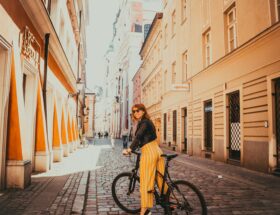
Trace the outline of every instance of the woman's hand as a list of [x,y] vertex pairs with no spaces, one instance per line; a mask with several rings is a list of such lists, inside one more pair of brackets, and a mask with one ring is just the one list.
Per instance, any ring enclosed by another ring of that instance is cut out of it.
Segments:
[[130,155],[131,153],[131,149],[129,147],[128,149],[124,149],[122,152],[123,155]]

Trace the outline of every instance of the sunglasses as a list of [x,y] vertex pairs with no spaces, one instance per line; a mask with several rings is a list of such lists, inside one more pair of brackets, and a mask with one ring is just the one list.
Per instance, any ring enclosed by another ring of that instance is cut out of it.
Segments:
[[138,114],[141,110],[132,110],[133,115],[136,111]]

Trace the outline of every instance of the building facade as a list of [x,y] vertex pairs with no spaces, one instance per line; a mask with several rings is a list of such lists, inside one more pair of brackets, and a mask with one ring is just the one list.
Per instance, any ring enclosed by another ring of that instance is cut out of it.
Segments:
[[[83,94],[78,92],[77,80],[83,80],[85,72],[84,68],[85,48],[82,41],[86,40],[82,30],[85,26],[88,15],[86,1],[50,1],[35,0],[19,1],[15,0],[11,1],[0,0],[0,17],[3,21],[0,33],[0,59],[1,63],[0,78],[1,88],[0,93],[3,99],[0,105],[0,145],[1,149],[0,162],[0,183],[1,189],[8,187],[16,187],[23,188],[30,184],[32,171],[48,171],[51,167],[53,162],[58,162],[76,150],[78,139],[78,108]],[[78,11],[83,12],[82,16],[78,16]]]
[[95,134],[95,102],[96,98],[95,93],[91,93],[87,92],[85,94],[85,106],[84,113],[86,117],[85,116],[84,125],[84,133],[86,137],[93,138]]
[[142,46],[140,53],[142,60],[142,64],[138,72],[140,73],[139,76],[141,76],[141,88],[138,86],[143,92],[142,101],[145,105],[150,116],[156,128],[158,141],[161,142],[161,121],[162,115],[161,111],[162,91],[162,30],[161,32],[163,14],[158,12],[155,16],[145,40]]
[[141,103],[142,99],[141,98],[141,93],[142,89],[141,84],[141,67],[140,67],[134,76],[132,80],[133,84],[133,104],[137,104]]
[[[267,172],[277,171],[280,166],[280,162],[279,104],[279,83],[280,71],[279,32],[280,4],[279,0],[266,0],[254,1],[252,8],[252,2],[239,0],[219,0],[214,2],[209,0],[192,0],[170,1],[164,0],[163,7],[162,32],[163,36],[162,57],[163,82],[161,107],[162,117],[162,146],[170,146],[175,150],[188,152],[188,154],[234,164],[258,171]],[[152,99],[152,94],[147,100]]]
[[[110,119],[111,125],[114,125],[114,131],[116,138],[121,137],[121,134],[128,133],[131,126],[130,112],[133,100],[133,84],[132,80],[138,69],[141,63],[139,52],[147,32],[149,28],[155,13],[161,8],[161,1],[157,0],[156,1],[140,0],[135,1],[133,0],[121,0],[120,4],[114,25],[114,34],[107,54],[112,57],[105,57],[110,60],[108,62],[109,74],[109,79],[112,79],[111,73],[116,84],[116,95],[112,95],[111,100],[114,108],[110,114]],[[150,10],[150,8],[154,8],[156,10]]]

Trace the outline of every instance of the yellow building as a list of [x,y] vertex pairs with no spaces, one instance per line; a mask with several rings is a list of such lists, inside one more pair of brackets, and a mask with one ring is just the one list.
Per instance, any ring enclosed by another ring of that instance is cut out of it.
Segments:
[[[200,156],[236,164],[252,169],[265,172],[269,172],[280,166],[279,149],[279,125],[278,119],[279,105],[277,88],[280,75],[280,54],[279,1],[262,0],[253,2],[240,0],[214,1],[205,0],[203,1],[187,1],[186,11],[190,16],[187,20],[188,29],[186,37],[191,41],[187,49],[188,57],[188,79],[192,90],[188,94],[188,117],[189,131],[188,141],[190,145],[189,153]],[[202,14],[196,17],[195,14]]]
[[[51,0],[53,1],[31,0],[22,1],[14,0],[0,0],[0,18],[1,22],[0,35],[0,94],[1,98],[0,107],[0,189],[8,187],[15,187],[24,188],[30,183],[32,171],[48,171],[51,167],[52,162],[62,161],[63,156],[67,156],[76,150],[78,139],[77,131],[78,127],[76,109],[79,103],[77,81],[84,76],[84,48],[82,44],[84,31],[87,6],[80,2]],[[80,10],[85,12],[83,16],[78,16]]]
[[162,70],[162,59],[161,54],[162,38],[161,27],[162,17],[162,13],[157,13],[150,27],[149,31],[143,44],[140,53],[141,57],[143,61],[141,66],[139,70],[140,70],[141,75],[142,101],[145,105],[150,116],[155,125],[157,132],[158,142],[161,138],[160,132],[161,128],[161,90],[162,80],[161,76]]
[[[280,168],[280,86],[280,40],[280,0],[272,0],[247,1],[239,0],[186,0],[170,1],[164,0],[163,7],[162,29],[157,32],[162,31],[163,44],[161,48],[162,56],[162,95],[161,105],[162,121],[162,146],[169,146],[178,151],[187,151],[188,154],[239,165],[247,168],[264,172],[272,172]],[[146,98],[147,102],[152,98]]]

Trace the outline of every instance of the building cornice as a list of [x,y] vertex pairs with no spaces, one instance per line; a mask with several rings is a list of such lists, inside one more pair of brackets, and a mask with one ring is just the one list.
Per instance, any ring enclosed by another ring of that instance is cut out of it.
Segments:
[[74,73],[72,68],[69,62],[63,47],[61,43],[48,13],[42,0],[20,0],[23,7],[27,13],[34,26],[37,30],[40,36],[44,40],[45,33],[50,33],[50,40],[49,49],[53,57],[60,68],[62,73],[65,78],[67,82],[74,92],[78,91],[77,90],[76,81]]

